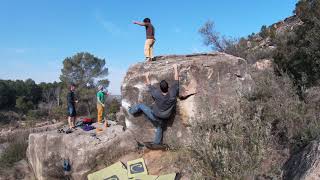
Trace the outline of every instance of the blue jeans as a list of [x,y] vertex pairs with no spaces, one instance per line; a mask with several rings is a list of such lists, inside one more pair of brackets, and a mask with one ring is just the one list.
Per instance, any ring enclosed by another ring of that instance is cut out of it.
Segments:
[[156,127],[156,132],[154,142],[156,144],[160,144],[162,140],[162,134],[163,132],[161,120],[158,120],[154,115],[151,108],[143,104],[139,104],[135,105],[129,109],[129,113],[133,115],[137,113],[142,112],[147,116],[149,121]]
[[74,106],[68,106],[67,111],[68,109],[68,116],[71,117],[75,117],[76,115],[76,111]]

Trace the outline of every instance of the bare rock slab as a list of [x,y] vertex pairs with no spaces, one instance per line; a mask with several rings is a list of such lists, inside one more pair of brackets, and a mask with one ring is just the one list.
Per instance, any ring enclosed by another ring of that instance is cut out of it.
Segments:
[[[95,170],[98,165],[111,163],[115,159],[124,154],[133,151],[135,147],[135,142],[131,137],[130,131],[124,132],[123,127],[117,125],[107,128],[106,130],[98,132],[94,130],[86,132],[81,129],[79,129],[70,134],[64,134],[54,131],[31,134],[29,136],[29,145],[27,151],[27,157],[35,175],[38,180],[46,180],[64,179],[66,176],[63,169],[63,163],[64,159],[69,159],[71,166],[71,171],[68,175],[73,179],[81,180],[86,178],[87,174]],[[92,136],[91,133],[96,133],[96,136]]]

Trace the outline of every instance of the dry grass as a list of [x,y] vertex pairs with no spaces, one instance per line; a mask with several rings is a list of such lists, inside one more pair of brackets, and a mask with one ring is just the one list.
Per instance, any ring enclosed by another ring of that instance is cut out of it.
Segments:
[[2,169],[11,168],[14,164],[14,163],[19,161],[25,158],[26,156],[26,151],[28,144],[27,140],[24,136],[14,139],[1,155],[0,158],[0,169]]
[[[243,92],[244,96],[240,100],[240,104],[235,103],[231,106],[221,106],[218,111],[214,111],[209,107],[202,113],[206,113],[202,117],[212,117],[208,119],[201,118],[197,119],[196,123],[192,128],[193,139],[192,144],[189,148],[189,162],[192,166],[193,179],[244,179],[261,177],[281,179],[281,168],[283,164],[283,160],[279,159],[274,162],[268,167],[262,170],[262,163],[268,158],[269,151],[284,151],[289,148],[291,154],[298,152],[310,142],[319,136],[320,132],[320,124],[317,120],[318,114],[319,103],[309,103],[300,99],[296,93],[295,88],[287,75],[275,76],[272,72],[266,71],[264,72],[252,72],[252,77],[257,83],[252,92]],[[314,93],[309,93],[310,95],[320,97]]]

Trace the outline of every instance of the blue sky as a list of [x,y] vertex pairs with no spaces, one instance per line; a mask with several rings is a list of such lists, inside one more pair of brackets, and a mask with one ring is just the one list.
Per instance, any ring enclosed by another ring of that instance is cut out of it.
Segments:
[[214,21],[216,25],[216,30],[227,36],[240,37],[259,31],[262,25],[270,25],[291,15],[297,0],[199,0],[168,0],[154,1],[138,0],[134,1],[130,0],[125,1],[121,0],[113,1],[105,0],[0,0],[0,79],[23,79],[31,78],[38,82],[48,82],[59,81],[63,59],[81,51],[89,52],[101,58],[106,59],[110,73],[108,77],[111,82],[109,90],[112,94],[120,94],[120,85],[127,69],[131,65],[144,59],[143,52],[145,37],[145,31],[143,27],[131,24],[133,20],[141,20],[145,17],[150,17],[156,29],[155,55],[170,54],[181,54],[211,51],[202,44],[201,38],[197,31],[209,19]]

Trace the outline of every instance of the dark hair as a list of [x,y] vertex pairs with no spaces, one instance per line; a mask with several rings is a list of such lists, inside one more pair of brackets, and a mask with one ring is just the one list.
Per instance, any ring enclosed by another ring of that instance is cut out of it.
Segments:
[[168,83],[164,80],[163,79],[160,83],[160,88],[163,93],[167,93],[168,91]]
[[70,89],[71,87],[75,87],[77,86],[73,83],[70,84]]
[[148,18],[146,18],[142,21],[145,23],[150,23],[152,21]]

